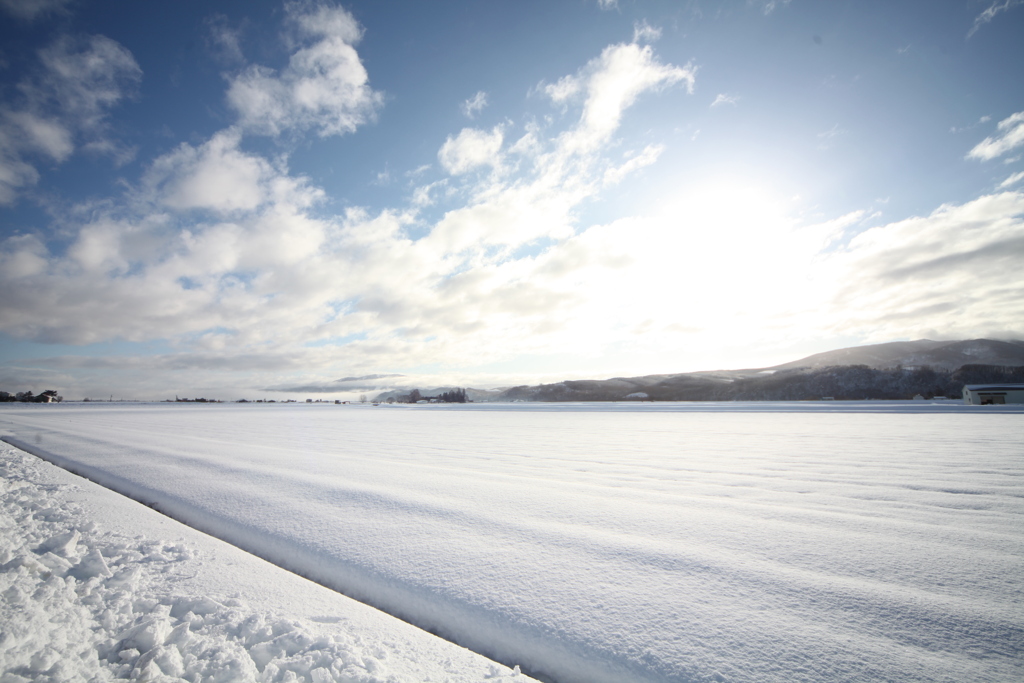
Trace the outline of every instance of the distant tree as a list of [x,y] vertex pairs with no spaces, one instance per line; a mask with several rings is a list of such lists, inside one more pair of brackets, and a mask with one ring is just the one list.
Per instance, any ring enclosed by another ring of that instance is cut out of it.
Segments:
[[418,389],[413,389],[408,396],[408,403],[415,403],[422,399],[422,395]]
[[461,388],[457,388],[453,390],[444,392],[438,397],[442,402],[457,403],[463,403],[467,402],[467,399],[465,390]]
[[360,397],[360,403],[366,403],[367,401],[367,396],[364,394],[363,393]]

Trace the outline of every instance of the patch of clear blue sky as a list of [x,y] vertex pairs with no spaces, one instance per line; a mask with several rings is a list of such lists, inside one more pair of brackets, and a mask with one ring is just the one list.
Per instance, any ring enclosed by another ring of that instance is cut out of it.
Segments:
[[[373,86],[386,97],[375,121],[346,136],[321,139],[313,135],[286,143],[248,136],[243,145],[263,153],[287,153],[292,172],[307,175],[326,192],[325,215],[356,205],[376,210],[405,206],[414,184],[408,173],[426,164],[433,167],[415,179],[418,184],[443,178],[435,156],[444,139],[466,126],[506,126],[508,140],[522,134],[526,123],[552,116],[554,130],[571,125],[577,110],[562,115],[531,89],[576,71],[609,44],[631,40],[635,23],[645,21],[663,32],[653,46],[661,62],[699,67],[693,95],[678,87],[645,96],[627,113],[618,135],[623,152],[653,144],[666,145],[660,161],[578,208],[579,228],[650,210],[690,185],[716,178],[761,184],[783,196],[800,195],[808,212],[827,219],[855,209],[880,209],[882,222],[930,212],[943,203],[969,201],[1024,165],[967,161],[963,156],[1003,118],[1024,108],[1024,7],[1011,8],[968,38],[973,21],[991,3],[960,0],[790,2],[765,15],[762,2],[736,1],[625,0],[608,12],[587,1],[510,0],[421,3],[387,0],[343,2],[366,30],[358,49]],[[123,181],[136,184],[150,161],[184,142],[198,145],[234,120],[225,104],[226,74],[238,68],[212,41],[214,26],[236,30],[246,62],[280,69],[288,55],[280,36],[284,9],[278,0],[156,3],[121,0],[80,0],[66,14],[28,25],[6,19],[0,23],[0,90],[6,102],[17,99],[17,83],[38,69],[37,51],[62,33],[107,35],[131,51],[144,73],[136,96],[115,107],[110,118],[113,137],[138,149],[133,160],[119,168],[108,158],[79,152],[63,164],[39,163],[40,184],[13,207],[0,209],[0,237],[29,231],[43,234],[59,249],[59,232],[47,213],[80,201],[121,196]],[[115,342],[73,350],[88,355],[155,352],[163,346]],[[4,358],[57,355],[71,350],[3,341]],[[460,112],[460,103],[478,91],[487,92],[488,104],[472,122]],[[735,103],[711,107],[719,93],[737,98]],[[424,216],[435,219],[446,207],[441,205]]]

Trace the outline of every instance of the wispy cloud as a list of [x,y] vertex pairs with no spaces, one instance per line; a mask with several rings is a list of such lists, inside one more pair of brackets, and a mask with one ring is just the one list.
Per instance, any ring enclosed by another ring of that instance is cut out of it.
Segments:
[[1002,155],[1024,144],[1024,111],[1013,114],[998,123],[996,135],[987,137],[970,150],[967,155],[968,159],[990,160]]
[[818,141],[818,150],[826,150],[831,149],[836,139],[845,135],[849,132],[838,125],[840,124],[836,124],[830,129],[817,134]]
[[710,106],[714,108],[725,104],[734,105],[741,99],[738,96],[721,93],[720,92]]
[[556,103],[564,103],[579,98],[585,98],[581,123],[569,136],[579,145],[593,145],[605,140],[608,134],[618,126],[623,111],[630,106],[641,93],[670,86],[680,82],[686,85],[688,92],[692,92],[697,69],[691,63],[682,67],[661,64],[655,59],[652,47],[634,43],[610,46],[576,74],[564,77],[553,84],[544,86],[543,91]]
[[765,15],[768,15],[772,13],[777,9],[787,6],[791,0],[748,0],[748,5],[756,7]]
[[648,145],[639,153],[630,153],[621,165],[607,169],[604,174],[603,181],[604,185],[612,185],[619,182],[629,175],[641,168],[654,164],[660,156],[664,150],[664,145]]
[[207,43],[210,50],[222,63],[235,67],[245,63],[245,59],[241,44],[242,32],[240,28],[230,25],[226,16],[222,14],[214,14],[206,20],[207,38]]
[[950,133],[960,133],[972,130],[980,125],[991,121],[991,116],[986,115],[979,117],[978,121],[972,124],[960,127],[954,126],[950,128]]
[[598,6],[603,10],[618,9],[618,0],[597,0]]
[[1001,182],[998,187],[1001,189],[1005,189],[1010,187],[1024,180],[1024,170],[1013,174]]
[[0,0],[0,6],[10,14],[21,20],[32,21],[52,13],[62,11],[73,0]]
[[1024,4],[1024,0],[997,0],[975,18],[973,25],[967,34],[967,38],[971,38],[981,27],[990,22],[999,14],[1019,5]]
[[232,78],[227,94],[228,103],[238,113],[240,125],[248,131],[268,135],[312,130],[322,137],[350,133],[370,119],[383,102],[383,95],[369,87],[369,77],[354,47],[361,37],[361,30],[353,16],[343,9],[322,4],[292,3],[286,5],[290,28],[289,39],[297,49],[292,53],[287,66],[279,71],[260,65],[250,66]]
[[468,118],[472,119],[488,105],[487,93],[483,91],[479,91],[462,103],[461,108],[464,115]]
[[644,21],[634,23],[634,29],[633,42],[638,43],[645,42],[649,43],[654,42],[660,39],[662,34],[662,29],[651,26],[645,19]]
[[62,163],[78,148],[114,156],[118,161],[131,157],[132,150],[118,143],[110,134],[107,118],[111,109],[132,92],[141,78],[141,71],[130,52],[113,40],[102,36],[80,38],[64,35],[39,53],[40,62],[36,73],[19,83],[19,96],[0,106],[0,205],[13,203],[20,192],[37,181],[36,159],[45,158],[52,162]]

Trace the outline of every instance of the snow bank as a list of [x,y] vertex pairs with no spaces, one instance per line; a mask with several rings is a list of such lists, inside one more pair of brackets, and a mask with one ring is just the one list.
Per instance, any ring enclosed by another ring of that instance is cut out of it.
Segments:
[[[169,683],[183,681],[210,683],[248,681],[383,683],[432,679],[420,662],[416,679],[395,672],[395,656],[423,657],[423,651],[395,652],[394,641],[365,641],[357,629],[323,629],[304,621],[252,608],[241,598],[179,592],[183,580],[218,567],[205,567],[200,552],[183,541],[171,542],[101,530],[82,506],[67,500],[70,485],[53,483],[41,471],[38,459],[10,448],[0,448],[0,679],[5,683],[131,679]],[[438,640],[434,649],[443,664],[431,672],[437,681],[478,681],[501,677],[527,678],[479,658],[460,672],[451,656],[454,646]]]
[[1024,678],[1021,557],[1024,553],[1024,499],[1019,492],[1024,414],[1005,412],[873,406],[870,412],[784,408],[756,412],[698,406],[689,412],[635,404],[632,410],[595,406],[351,409],[329,406],[60,406],[0,411],[0,420],[24,445],[277,563],[497,659],[566,683],[733,681],[1004,681]]

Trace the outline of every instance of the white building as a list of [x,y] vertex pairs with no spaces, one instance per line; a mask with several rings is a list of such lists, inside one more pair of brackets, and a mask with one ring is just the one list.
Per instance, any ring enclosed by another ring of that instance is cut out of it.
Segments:
[[966,385],[963,391],[964,404],[971,405],[1020,404],[1024,404],[1024,383],[1004,383],[1000,384]]

